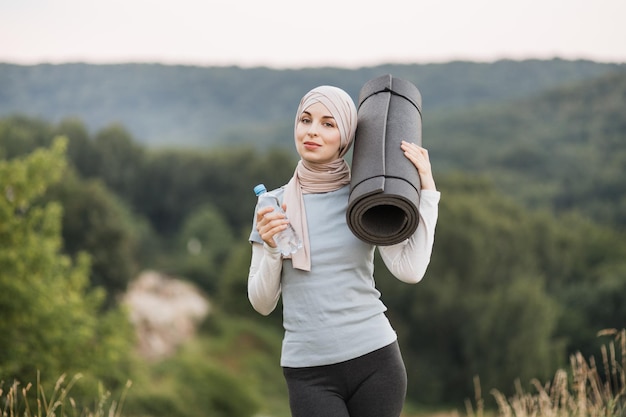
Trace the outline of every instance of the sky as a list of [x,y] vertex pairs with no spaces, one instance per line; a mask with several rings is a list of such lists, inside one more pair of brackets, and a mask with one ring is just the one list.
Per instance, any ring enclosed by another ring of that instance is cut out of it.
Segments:
[[352,68],[389,63],[433,63],[461,60],[487,62],[503,59],[587,59],[602,62],[626,62],[626,0],[532,0],[518,1],[496,0],[314,0],[0,0],[0,62],[24,64],[77,62],[102,63],[151,62],[182,65],[293,68],[330,66]]

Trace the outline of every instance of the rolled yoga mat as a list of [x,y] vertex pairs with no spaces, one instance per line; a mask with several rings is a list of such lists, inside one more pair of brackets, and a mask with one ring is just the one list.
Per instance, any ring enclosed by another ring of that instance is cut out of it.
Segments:
[[420,179],[416,168],[405,156],[400,146],[402,140],[422,144],[422,104],[421,95],[417,87],[408,81],[385,75],[368,81],[360,91],[358,105],[358,120],[353,152],[351,186],[347,214],[347,223],[355,236],[368,243],[384,246],[396,244],[410,237],[416,231],[419,221]]

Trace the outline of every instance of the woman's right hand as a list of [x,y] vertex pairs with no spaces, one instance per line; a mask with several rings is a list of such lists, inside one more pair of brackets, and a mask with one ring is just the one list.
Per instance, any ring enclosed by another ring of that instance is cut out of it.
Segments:
[[[289,222],[284,213],[277,211],[275,212],[273,207],[266,207],[259,210],[256,218],[257,230],[265,243],[269,246],[273,248],[277,247],[276,243],[273,237],[278,233],[286,229]],[[283,203],[283,210],[286,210],[286,206]]]

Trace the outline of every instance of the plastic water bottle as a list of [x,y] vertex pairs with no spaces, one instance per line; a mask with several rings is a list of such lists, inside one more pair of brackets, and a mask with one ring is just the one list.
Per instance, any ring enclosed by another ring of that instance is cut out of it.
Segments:
[[[302,248],[302,241],[297,235],[291,224],[288,224],[286,229],[274,235],[274,240],[283,256],[286,256],[296,252],[298,249]],[[254,187],[254,191],[258,198],[258,209],[270,206],[276,211],[285,214],[278,200],[275,196],[268,193],[264,184],[260,184]]]

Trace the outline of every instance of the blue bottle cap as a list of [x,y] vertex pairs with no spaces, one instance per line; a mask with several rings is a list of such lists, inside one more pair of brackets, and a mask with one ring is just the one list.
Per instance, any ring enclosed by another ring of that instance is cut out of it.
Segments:
[[267,190],[264,184],[258,184],[258,185],[254,187],[254,189],[255,195],[259,196],[261,194],[267,191]]

